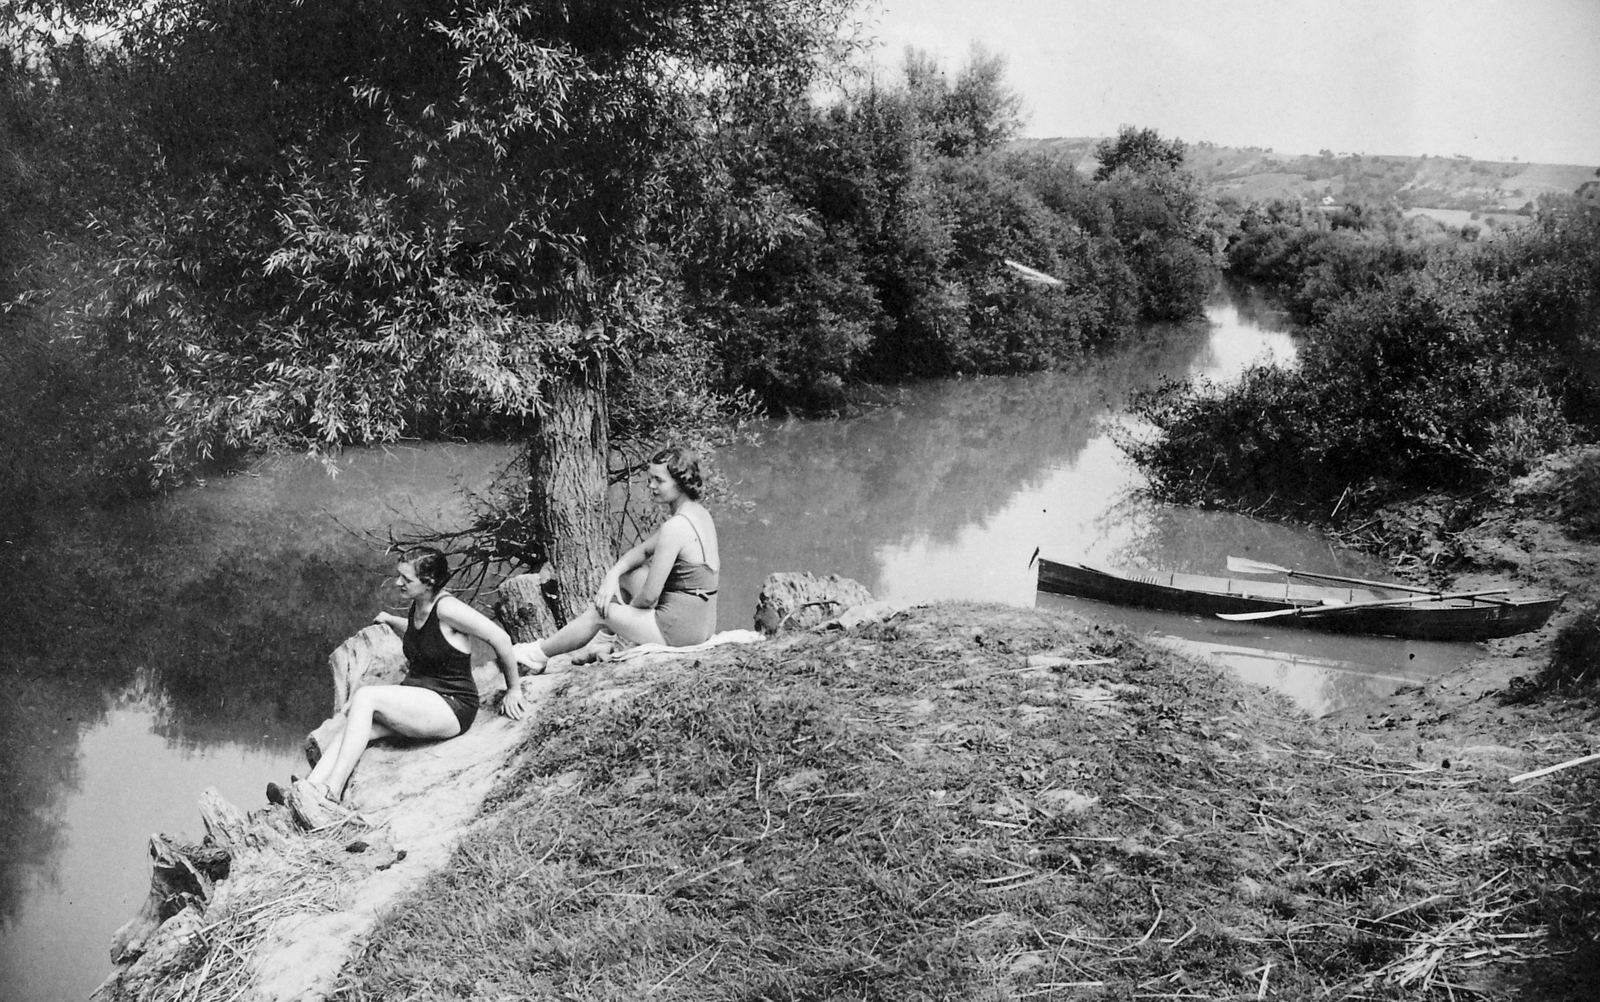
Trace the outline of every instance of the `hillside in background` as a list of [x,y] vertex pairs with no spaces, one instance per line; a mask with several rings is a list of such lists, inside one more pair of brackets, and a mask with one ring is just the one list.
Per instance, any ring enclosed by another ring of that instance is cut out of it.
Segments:
[[[1571,193],[1586,182],[1597,180],[1595,166],[1483,161],[1462,157],[1403,156],[1322,153],[1313,155],[1277,153],[1269,149],[1219,146],[1203,141],[1189,145],[1187,163],[1214,197],[1231,196],[1243,203],[1293,198],[1307,203],[1335,202],[1395,203],[1402,209],[1441,210],[1467,215],[1530,209],[1540,195],[1557,192]],[[1055,138],[1014,140],[1010,148],[1037,150],[1072,160],[1085,172],[1095,169],[1094,148],[1099,138]]]

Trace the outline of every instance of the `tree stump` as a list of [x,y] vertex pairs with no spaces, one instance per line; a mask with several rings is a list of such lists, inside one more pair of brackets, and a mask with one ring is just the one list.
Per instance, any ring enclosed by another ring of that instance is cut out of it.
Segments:
[[118,1002],[122,1000],[149,997],[153,989],[173,972],[193,969],[205,954],[207,946],[203,933],[205,920],[201,909],[191,904],[171,917],[149,941],[148,950],[114,973],[93,992],[90,1002]]
[[808,573],[778,572],[768,576],[761,590],[754,619],[755,628],[769,636],[785,632],[795,632],[810,629],[838,616],[851,607],[874,601],[870,591],[856,581],[833,574],[821,578]]
[[152,863],[150,892],[139,913],[114,932],[110,954],[113,963],[124,964],[141,957],[153,946],[156,934],[168,920],[186,909],[194,909],[201,914],[214,891],[216,881],[227,877],[231,863],[231,853],[221,846],[185,844],[162,835],[154,835],[149,842]]
[[520,574],[507,579],[498,588],[499,598],[493,609],[496,619],[511,637],[513,643],[527,643],[552,635],[558,628],[555,618],[545,592],[549,574],[546,569],[538,574]]
[[226,800],[214,789],[208,788],[201,795],[199,807],[206,834],[205,841],[235,855],[253,849],[281,851],[285,845],[284,833],[273,821],[285,811],[280,807],[270,807],[250,815]]
[[308,761],[313,767],[320,759],[322,754],[343,727],[346,709],[356,689],[368,684],[394,684],[402,680],[408,671],[400,638],[389,627],[374,624],[363,629],[345,641],[328,658],[334,689],[334,714],[308,736],[304,751]]
[[364,628],[349,638],[329,655],[329,665],[335,690],[334,713],[344,712],[355,690],[365,684],[394,684],[405,678],[407,666],[400,639],[390,627],[374,624]]

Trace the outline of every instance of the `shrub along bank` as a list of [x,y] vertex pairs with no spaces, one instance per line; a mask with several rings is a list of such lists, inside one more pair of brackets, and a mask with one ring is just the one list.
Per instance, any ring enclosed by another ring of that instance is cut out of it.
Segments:
[[[1032,611],[945,605],[847,631],[704,655],[644,674],[615,668],[579,675],[536,725],[518,767],[446,870],[384,922],[346,973],[338,998],[559,998],[817,999],[1229,997],[1442,999],[1528,987],[1546,998],[1583,998],[1594,984],[1567,977],[1592,968],[1600,893],[1586,832],[1593,823],[1595,780],[1574,772],[1521,797],[1504,780],[1529,761],[1522,751],[1469,736],[1425,747],[1312,726],[1278,700],[1120,633]],[[1576,735],[1547,727],[1539,737],[1506,737],[1545,763],[1578,743]],[[557,775],[578,780],[568,796],[533,794]]]
[[[1226,390],[1191,384],[1171,384],[1137,398],[1132,408],[1155,432],[1126,444],[1158,495],[1178,502],[1256,509],[1321,521],[1339,516],[1360,521],[1383,504],[1429,491],[1483,492],[1529,472],[1545,455],[1600,434],[1600,196],[1600,190],[1570,198],[1545,200],[1532,227],[1488,244],[1439,242],[1404,245],[1392,233],[1374,232],[1357,243],[1341,242],[1333,231],[1300,228],[1297,246],[1321,248],[1315,255],[1275,255],[1283,271],[1277,283],[1310,319],[1299,363],[1294,369],[1257,368]],[[1265,258],[1258,236],[1285,225],[1260,216],[1247,221],[1231,253],[1240,265],[1260,269]]]

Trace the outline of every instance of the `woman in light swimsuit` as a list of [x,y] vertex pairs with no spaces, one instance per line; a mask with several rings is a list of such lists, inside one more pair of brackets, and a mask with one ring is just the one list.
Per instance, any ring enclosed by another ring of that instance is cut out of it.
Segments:
[[[527,713],[509,636],[495,623],[443,589],[451,573],[445,554],[428,548],[397,564],[397,585],[411,604],[408,617],[379,612],[373,622],[399,632],[410,672],[400,684],[361,686],[350,699],[345,726],[301,785],[308,787],[312,804],[339,803],[353,770],[371,739],[398,734],[410,738],[447,739],[466,732],[476,717],[480,700],[471,665],[471,639],[477,637],[491,646],[508,682],[499,710],[511,719],[521,719]],[[268,800],[283,802],[283,792],[269,783]]]
[[703,482],[698,457],[692,449],[672,445],[653,455],[647,471],[651,497],[672,511],[668,519],[647,539],[630,549],[609,569],[589,608],[552,636],[518,650],[537,667],[549,657],[580,649],[605,628],[633,643],[654,643],[678,647],[701,644],[715,632],[720,563],[716,527],[708,510],[699,502]]

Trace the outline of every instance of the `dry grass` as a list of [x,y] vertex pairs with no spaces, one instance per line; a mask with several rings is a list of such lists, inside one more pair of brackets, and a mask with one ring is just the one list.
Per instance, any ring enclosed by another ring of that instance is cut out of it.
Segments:
[[345,887],[353,871],[361,868],[352,850],[367,834],[367,827],[356,820],[313,832],[297,834],[276,845],[271,853],[253,853],[234,860],[230,877],[216,884],[217,892],[189,935],[184,951],[192,961],[142,986],[137,997],[182,1002],[233,1002],[245,996],[254,985],[254,954],[275,922],[290,917],[334,912],[349,902]]
[[517,771],[485,808],[485,823],[462,844],[452,865],[382,924],[345,975],[340,999],[609,999],[1468,998],[1496,991],[1517,964],[1587,943],[1600,911],[1592,832],[1594,782],[1581,777],[1524,792],[1469,767],[1398,760],[1369,741],[1321,731],[1272,698],[1111,631],[1021,610],[947,605],[874,626],[753,650],[714,653],[682,665],[581,675],[539,723]]

